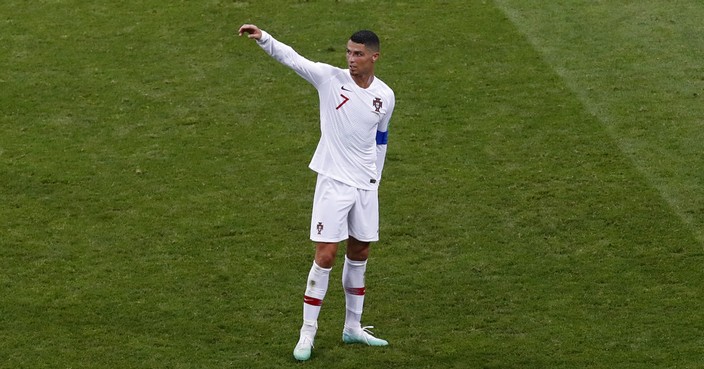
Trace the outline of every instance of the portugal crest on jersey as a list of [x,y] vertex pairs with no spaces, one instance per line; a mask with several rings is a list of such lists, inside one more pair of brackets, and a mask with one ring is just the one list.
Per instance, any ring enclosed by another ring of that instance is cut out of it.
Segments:
[[376,112],[380,112],[380,110],[382,107],[382,100],[379,98],[375,98],[373,101],[373,105],[375,109]]

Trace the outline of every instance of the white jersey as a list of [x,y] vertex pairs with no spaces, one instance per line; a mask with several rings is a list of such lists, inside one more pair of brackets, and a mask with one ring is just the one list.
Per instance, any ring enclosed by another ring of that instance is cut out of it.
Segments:
[[367,190],[374,190],[378,188],[385,157],[389,123],[395,104],[395,94],[383,81],[376,77],[367,89],[360,88],[353,80],[348,69],[343,69],[322,63],[313,62],[301,56],[290,47],[276,40],[263,30],[262,35],[258,43],[267,53],[278,61],[292,69],[316,88],[319,96],[320,110],[321,138],[309,166],[314,171],[354,187]]

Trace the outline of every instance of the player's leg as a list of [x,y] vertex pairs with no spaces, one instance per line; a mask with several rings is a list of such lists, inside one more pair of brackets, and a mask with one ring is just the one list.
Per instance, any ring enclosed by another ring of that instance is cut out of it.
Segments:
[[347,343],[361,343],[374,346],[385,346],[389,342],[375,337],[361,325],[361,319],[366,291],[365,279],[366,269],[370,248],[370,242],[378,240],[378,200],[376,191],[369,191],[359,190],[356,202],[350,212],[349,219],[350,236],[347,241],[347,247],[345,261],[343,268],[342,284],[345,291],[346,303],[346,316],[343,334],[343,341]]
[[338,246],[337,242],[333,243],[325,242],[315,242],[315,263],[320,266],[324,268],[332,268],[334,264],[336,257]]
[[365,282],[365,275],[370,243],[360,241],[353,237],[350,237],[347,242],[347,250],[342,275],[342,284],[345,292],[346,308],[345,329],[357,329],[361,327],[361,318],[363,310],[365,293],[366,293]]
[[304,297],[303,312],[303,324],[301,328],[299,340],[294,350],[294,357],[299,360],[309,360],[317,331],[317,322],[324,298],[328,288],[329,274],[334,263],[339,241],[347,239],[347,213],[353,201],[353,196],[345,195],[344,188],[340,188],[339,183],[324,176],[318,176],[315,193],[311,221],[310,239],[316,244],[315,259],[308,276]]
[[372,327],[362,327],[361,323],[361,319],[366,291],[365,278],[366,269],[370,246],[370,242],[360,241],[353,237],[349,237],[347,244],[347,253],[345,257],[345,263],[343,267],[343,274],[342,281],[345,292],[346,306],[346,315],[342,338],[345,343],[360,343],[372,346],[384,346],[389,345],[387,341],[373,336],[371,332],[367,329]]
[[[316,245],[316,256],[312,266],[308,274],[303,306],[303,323],[300,330],[299,340],[294,349],[293,355],[298,360],[304,361],[310,358],[318,326],[317,322],[319,315],[329,284],[329,276],[337,247],[337,243],[322,243]],[[331,261],[329,256],[331,253],[333,256]],[[329,255],[327,256],[318,256],[320,255]]]
[[329,285],[329,275],[333,265],[338,246],[338,243],[316,243],[316,248],[315,259],[309,273],[304,296],[302,333],[306,333],[310,338],[314,337],[317,330],[317,322],[321,307]]
[[337,243],[316,243],[316,253],[315,260],[309,272],[304,296],[303,317],[303,328],[308,330],[314,337],[317,327],[317,322],[320,310],[329,285],[329,275],[332,268],[337,247]]

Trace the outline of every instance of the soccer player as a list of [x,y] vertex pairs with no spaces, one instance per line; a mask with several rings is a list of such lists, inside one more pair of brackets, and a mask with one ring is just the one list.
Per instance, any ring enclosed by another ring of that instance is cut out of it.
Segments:
[[239,35],[247,34],[269,55],[294,71],[317,89],[319,98],[321,137],[309,166],[317,175],[311,220],[310,237],[315,245],[315,258],[308,275],[303,306],[303,322],[293,354],[297,360],[304,361],[310,358],[316,333],[319,313],[328,288],[329,275],[334,263],[339,243],[346,240],[346,252],[342,275],[342,283],[346,299],[346,315],[342,338],[345,343],[359,343],[371,346],[387,346],[387,341],[373,336],[367,327],[362,327],[361,322],[365,292],[365,272],[371,242],[378,241],[379,222],[378,189],[387,149],[388,127],[395,104],[395,96],[392,90],[374,74],[374,67],[380,55],[380,44],[377,35],[370,31],[358,31],[351,36],[346,45],[347,70],[308,60],[255,25],[245,24],[239,28]]

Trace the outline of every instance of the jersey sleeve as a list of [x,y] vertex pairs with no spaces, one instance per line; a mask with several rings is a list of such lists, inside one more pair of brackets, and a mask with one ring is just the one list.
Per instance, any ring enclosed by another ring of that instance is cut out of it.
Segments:
[[381,120],[377,128],[376,143],[376,150],[377,154],[376,165],[378,177],[376,181],[380,181],[386,157],[388,140],[388,130],[390,121],[395,105],[395,98],[392,92],[390,105],[387,109],[387,112]]
[[300,76],[316,87],[327,79],[334,67],[323,63],[314,62],[307,59],[298,54],[293,48],[277,40],[267,32],[262,31],[262,36],[257,42],[260,47],[269,55],[279,62],[292,69]]

